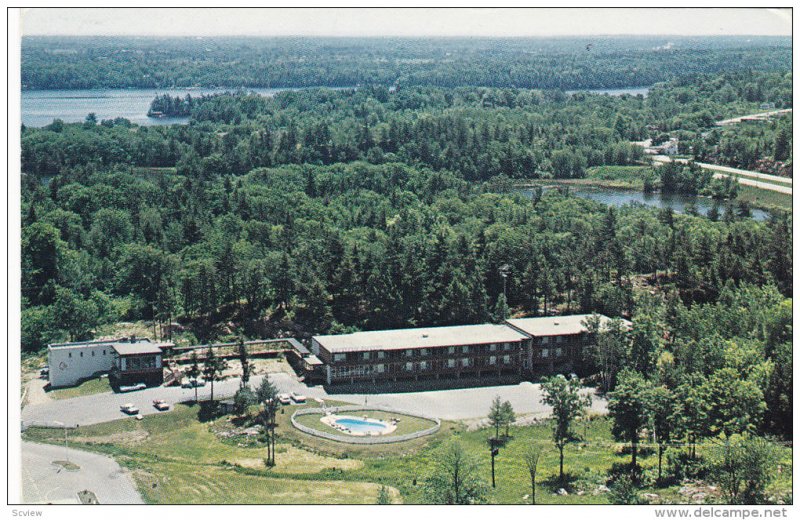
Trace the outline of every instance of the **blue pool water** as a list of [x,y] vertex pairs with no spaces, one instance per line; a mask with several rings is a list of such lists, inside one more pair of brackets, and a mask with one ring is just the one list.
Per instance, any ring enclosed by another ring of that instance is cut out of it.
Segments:
[[387,428],[387,424],[376,420],[374,421],[370,421],[353,418],[342,418],[336,420],[335,423],[340,426],[356,432],[382,432]]

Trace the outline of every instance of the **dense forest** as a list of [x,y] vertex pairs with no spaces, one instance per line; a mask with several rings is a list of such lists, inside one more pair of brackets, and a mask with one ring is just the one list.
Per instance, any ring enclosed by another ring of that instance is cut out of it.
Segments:
[[791,37],[595,37],[582,38],[540,38],[488,39],[443,38],[433,39],[393,38],[379,39],[327,38],[172,38],[24,37],[22,44],[22,84],[25,89],[160,88],[192,86],[243,88],[266,87],[351,87],[367,85],[398,86],[475,86],[572,90],[644,86],[690,74],[740,70],[773,71],[786,69],[791,60]]
[[[791,433],[791,310],[792,274],[791,215],[776,213],[764,223],[742,218],[729,209],[720,220],[631,206],[615,209],[570,195],[569,190],[535,190],[530,198],[514,190],[514,179],[583,177],[588,166],[632,164],[642,157],[633,141],[680,130],[699,140],[715,121],[756,108],[761,103],[790,104],[791,76],[786,73],[741,72],[688,76],[654,86],[648,96],[613,96],[504,88],[372,87],[284,92],[271,98],[239,93],[192,99],[189,125],[138,127],[123,119],[67,124],[57,120],[42,129],[22,128],[22,339],[24,351],[36,352],[52,341],[91,338],[101,324],[152,319],[159,335],[169,336],[179,323],[187,341],[211,341],[241,334],[252,337],[298,336],[361,329],[477,323],[513,315],[540,315],[558,312],[597,312],[634,320],[630,342],[599,332],[588,361],[612,391],[621,367],[633,367],[689,406],[705,395],[703,409],[684,411],[681,435],[691,438],[756,430],[776,434]],[[672,165],[659,170],[662,189],[700,191],[693,168]],[[505,297],[501,266],[510,272]]]
[[[40,175],[56,175],[64,169],[89,163],[100,169],[119,164],[147,167],[177,167],[180,174],[209,177],[219,174],[241,175],[255,168],[289,164],[328,165],[362,160],[375,164],[394,162],[455,171],[466,180],[486,180],[503,174],[509,178],[582,177],[586,167],[604,164],[631,164],[641,158],[641,148],[629,143],[669,132],[680,133],[685,142],[699,141],[716,120],[757,109],[759,103],[768,102],[785,105],[791,103],[791,76],[786,73],[744,73],[717,76],[697,75],[654,86],[648,96],[610,96],[515,89],[411,87],[392,91],[382,86],[343,90],[319,89],[283,92],[272,98],[243,93],[192,98],[191,106],[192,124],[134,128],[125,120],[88,121],[83,125],[65,125],[57,120],[43,129],[23,129],[23,172]],[[185,99],[167,101],[160,96],[154,107],[188,106]]]

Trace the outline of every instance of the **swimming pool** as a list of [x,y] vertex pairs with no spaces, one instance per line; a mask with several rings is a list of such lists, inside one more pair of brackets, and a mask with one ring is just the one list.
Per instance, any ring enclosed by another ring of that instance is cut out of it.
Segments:
[[352,417],[340,417],[335,420],[334,423],[342,428],[344,428],[353,432],[366,433],[386,433],[389,428],[389,424],[376,419],[360,419]]

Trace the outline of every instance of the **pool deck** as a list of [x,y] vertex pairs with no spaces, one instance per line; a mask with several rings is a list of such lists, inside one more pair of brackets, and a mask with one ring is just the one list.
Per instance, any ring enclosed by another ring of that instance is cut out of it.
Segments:
[[[363,418],[347,415],[326,414],[319,420],[324,424],[342,433],[354,436],[362,436],[385,435],[393,433],[397,428],[396,422],[387,422],[376,419],[367,418],[366,414]],[[362,431],[354,430],[341,426],[336,422],[343,419],[384,425],[383,431]]]

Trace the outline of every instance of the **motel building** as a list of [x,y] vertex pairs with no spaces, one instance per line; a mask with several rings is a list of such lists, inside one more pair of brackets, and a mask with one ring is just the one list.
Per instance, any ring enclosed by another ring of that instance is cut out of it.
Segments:
[[[522,376],[571,370],[582,361],[582,353],[587,337],[584,321],[592,315],[584,314],[566,316],[512,319],[502,324],[487,324],[358,332],[350,334],[313,336],[310,349],[323,363],[325,384],[451,378],[512,375]],[[600,316],[601,326],[609,322],[611,318]],[[630,322],[624,321],[625,327],[630,327]]]
[[108,374],[112,386],[118,386],[144,383],[150,386],[160,385],[163,381],[163,350],[174,346],[170,343],[153,343],[149,339],[132,337],[127,338],[55,344],[48,345],[49,380],[51,388],[73,386],[84,380]]

